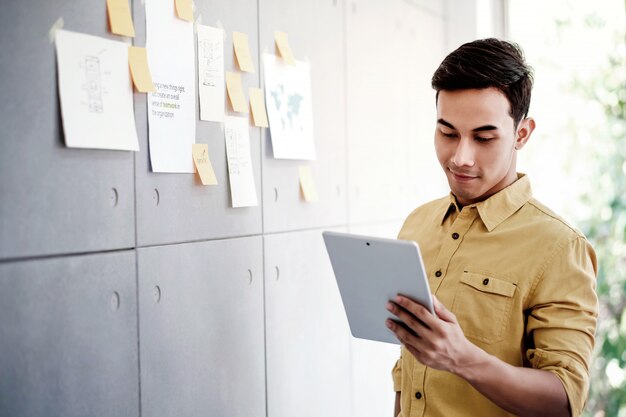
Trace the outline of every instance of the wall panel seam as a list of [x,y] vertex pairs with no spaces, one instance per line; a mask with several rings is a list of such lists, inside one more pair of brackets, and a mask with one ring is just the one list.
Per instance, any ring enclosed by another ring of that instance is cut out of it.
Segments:
[[[267,327],[266,304],[266,289],[265,285],[266,281],[265,248],[265,237],[264,193],[263,181],[264,165],[264,139],[267,136],[263,134],[263,129],[259,127],[260,137],[260,164],[261,186],[260,195],[261,207],[261,227],[262,261],[261,265],[262,269],[262,282],[263,290],[262,294],[263,312],[263,333],[264,341],[263,345],[264,349],[264,406],[265,416],[269,417],[268,402],[267,355]],[[259,87],[265,88],[261,80],[261,74],[263,70],[262,65],[261,34],[261,7],[260,0],[257,0],[257,24],[258,62],[259,74],[258,83]]]
[[350,160],[348,152],[349,152],[349,134],[348,101],[349,100],[348,93],[348,52],[347,48],[348,38],[348,21],[348,15],[347,10],[348,4],[348,0],[343,0],[343,16],[342,20],[343,24],[343,58],[344,62],[343,71],[344,109],[344,122],[345,132],[344,130],[345,164],[346,210],[346,220],[347,224],[350,224],[351,193],[350,184]]
[[141,344],[140,329],[140,302],[139,291],[140,287],[139,282],[139,270],[138,253],[136,249],[134,252],[135,256],[136,278],[136,314],[137,336],[137,356],[138,378],[138,405],[139,417],[143,416],[142,415],[142,388],[141,384],[142,380],[141,375],[141,352],[140,348]]
[[5,264],[22,262],[54,259],[71,257],[75,257],[95,255],[104,255],[108,254],[119,253],[129,251],[136,249],[135,247],[128,247],[124,248],[119,248],[107,250],[102,250],[79,252],[64,253],[50,254],[29,256],[15,257],[7,258],[0,260],[0,264]]

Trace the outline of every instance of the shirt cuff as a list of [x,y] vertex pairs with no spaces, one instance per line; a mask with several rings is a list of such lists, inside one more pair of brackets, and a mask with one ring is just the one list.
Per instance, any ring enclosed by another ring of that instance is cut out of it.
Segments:
[[400,392],[402,388],[401,381],[401,358],[396,361],[396,362],[392,370],[392,374],[394,390],[396,392]]
[[551,352],[540,349],[531,349],[527,354],[533,368],[548,371],[556,375],[562,383],[567,395],[570,407],[572,417],[576,417],[580,416],[584,408],[587,398],[589,386],[589,375],[587,369],[578,362],[567,356],[557,352]]

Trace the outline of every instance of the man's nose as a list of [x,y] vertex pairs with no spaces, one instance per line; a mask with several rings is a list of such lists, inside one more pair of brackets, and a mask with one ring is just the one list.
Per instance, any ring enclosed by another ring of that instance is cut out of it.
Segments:
[[473,167],[475,162],[474,159],[474,147],[471,138],[463,137],[458,141],[455,152],[453,156],[452,161],[455,165],[459,167],[466,166]]

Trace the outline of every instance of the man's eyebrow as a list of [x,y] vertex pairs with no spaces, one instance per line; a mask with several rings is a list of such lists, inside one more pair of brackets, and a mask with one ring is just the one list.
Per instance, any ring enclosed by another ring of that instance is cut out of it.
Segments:
[[475,132],[488,131],[494,130],[498,130],[499,129],[495,126],[491,125],[485,125],[476,128],[471,131]]
[[436,122],[439,124],[441,124],[451,129],[456,129],[452,124],[448,122],[441,118]]
[[[498,130],[498,127],[497,127],[493,125],[484,125],[473,129],[472,132],[478,132],[485,131]],[[457,130],[456,129],[452,124],[441,118],[437,120],[437,124],[441,124],[451,129]]]

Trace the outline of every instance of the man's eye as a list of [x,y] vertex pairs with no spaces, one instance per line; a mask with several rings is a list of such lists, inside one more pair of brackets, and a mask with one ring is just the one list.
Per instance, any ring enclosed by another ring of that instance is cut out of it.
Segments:
[[442,132],[443,136],[450,138],[454,138],[458,136],[454,133],[448,133]]
[[485,143],[490,141],[494,138],[477,137],[475,137],[475,140],[481,143]]

